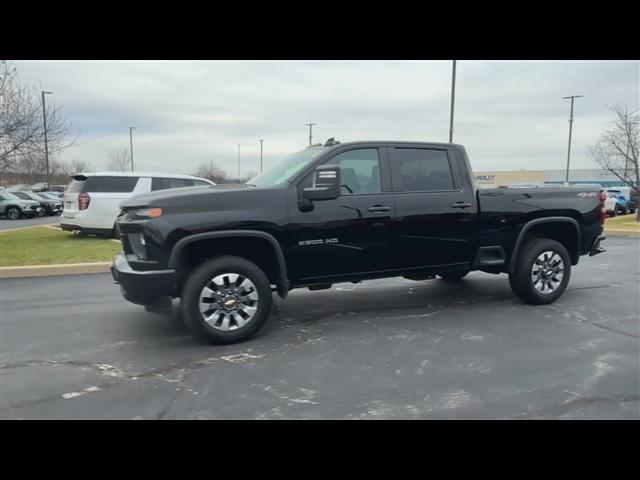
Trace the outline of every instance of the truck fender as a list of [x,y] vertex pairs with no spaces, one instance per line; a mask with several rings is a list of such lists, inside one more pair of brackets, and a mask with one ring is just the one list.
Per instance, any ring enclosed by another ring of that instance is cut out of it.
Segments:
[[[576,230],[577,242],[576,248],[577,256],[579,259],[581,242],[579,225],[577,221],[570,217],[546,217],[544,218],[530,220],[523,226],[518,235],[511,256],[509,266],[509,273],[515,273],[516,260],[518,256],[522,243],[527,233],[533,226],[544,223],[566,222],[572,224]],[[572,261],[577,262],[572,254]]]
[[266,232],[250,230],[228,230],[224,231],[208,232],[190,235],[179,240],[173,247],[169,260],[169,268],[175,269],[178,263],[181,253],[185,246],[196,241],[215,238],[242,237],[254,237],[261,238],[268,241],[275,251],[278,267],[276,283],[277,291],[281,298],[285,298],[289,290],[289,284],[285,259],[280,245],[274,237]]

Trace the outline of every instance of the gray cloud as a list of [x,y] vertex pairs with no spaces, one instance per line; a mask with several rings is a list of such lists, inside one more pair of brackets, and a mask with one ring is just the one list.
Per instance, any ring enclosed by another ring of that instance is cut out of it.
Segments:
[[[134,145],[137,169],[192,173],[200,162],[212,160],[229,172],[235,172],[237,143],[241,144],[242,169],[257,171],[259,164],[259,138],[265,138],[265,165],[273,164],[288,153],[304,147],[307,142],[307,121],[317,122],[313,135],[318,142],[332,136],[342,141],[376,139],[444,141],[448,139],[450,62],[280,62],[145,62],[32,61],[15,63],[23,79],[54,92],[54,100],[64,105],[67,114],[81,134],[81,145],[66,152],[64,158],[89,160],[95,167],[103,168],[112,149],[128,147],[128,125],[136,125]],[[605,106],[618,103],[638,108],[640,83],[639,62],[603,61],[559,62],[459,61],[457,86],[454,141],[466,145],[476,169],[529,169],[562,168],[566,156],[569,104],[560,97],[573,94],[586,95],[577,101],[571,164],[577,168],[595,167],[585,156],[585,148],[594,142],[610,118]]]

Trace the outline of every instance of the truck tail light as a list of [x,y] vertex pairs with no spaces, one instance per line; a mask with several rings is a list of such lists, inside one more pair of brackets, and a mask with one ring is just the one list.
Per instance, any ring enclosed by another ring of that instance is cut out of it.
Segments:
[[605,202],[608,197],[607,193],[605,191],[601,191],[599,195],[600,207],[600,216],[599,220],[601,225],[604,226],[606,218],[606,211]]
[[89,206],[91,198],[90,197],[87,193],[83,192],[79,194],[78,198],[78,202],[79,210],[86,210]]
[[601,191],[599,194],[599,199],[600,203],[604,205],[605,202],[607,198],[607,194],[605,191]]

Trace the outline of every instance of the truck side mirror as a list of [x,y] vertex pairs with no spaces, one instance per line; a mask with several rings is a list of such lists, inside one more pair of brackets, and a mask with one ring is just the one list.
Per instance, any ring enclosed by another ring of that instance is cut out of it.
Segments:
[[322,165],[315,168],[313,187],[304,188],[301,196],[309,200],[329,200],[338,198],[341,193],[341,171],[339,166],[333,165]]

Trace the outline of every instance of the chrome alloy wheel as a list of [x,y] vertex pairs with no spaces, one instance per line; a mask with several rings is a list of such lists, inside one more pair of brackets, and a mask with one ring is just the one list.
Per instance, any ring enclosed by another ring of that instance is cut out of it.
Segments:
[[206,323],[217,330],[228,331],[240,328],[249,322],[254,316],[258,308],[259,296],[255,285],[247,278],[234,273],[223,273],[215,277],[205,285],[200,294],[200,311]]
[[560,255],[552,251],[545,251],[538,256],[533,265],[531,275],[534,288],[539,292],[543,294],[548,294],[552,293],[561,285],[564,271],[564,264]]

